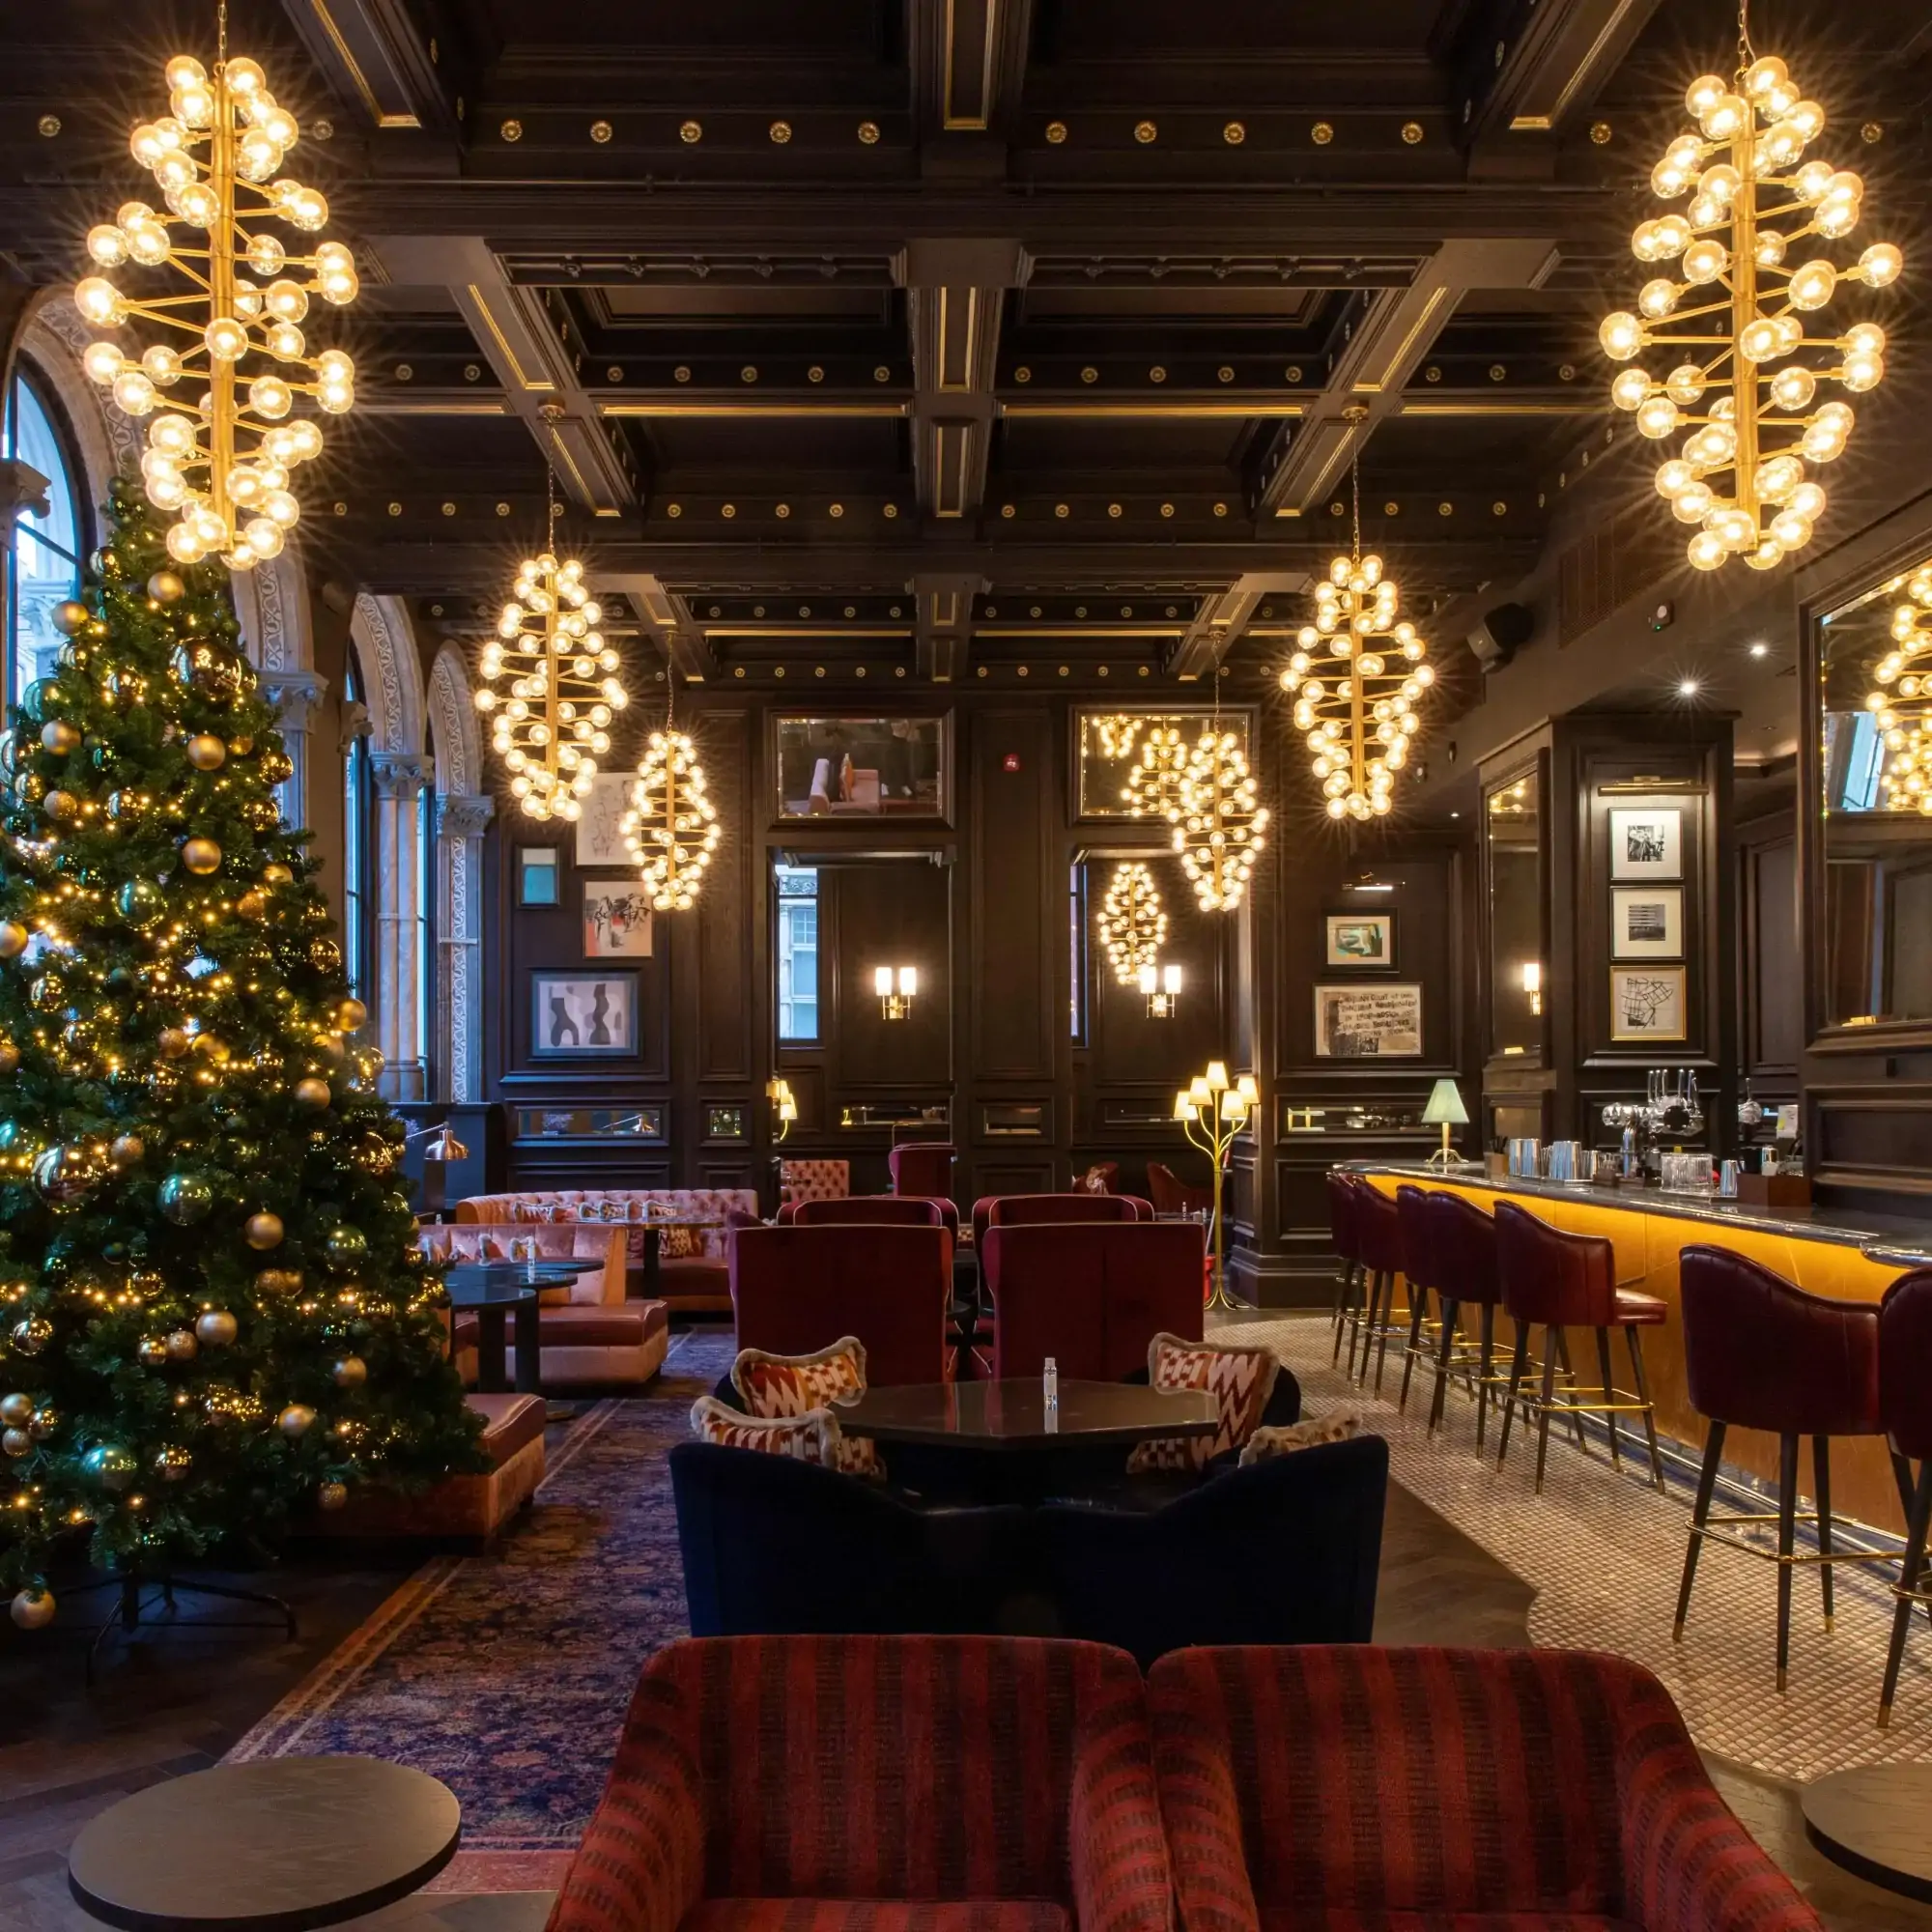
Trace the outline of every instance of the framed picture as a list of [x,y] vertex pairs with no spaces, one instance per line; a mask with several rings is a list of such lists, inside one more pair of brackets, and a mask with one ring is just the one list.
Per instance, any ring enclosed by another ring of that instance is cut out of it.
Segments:
[[1618,1041],[1681,1041],[1686,1039],[1686,970],[1682,965],[1611,969],[1612,1039]]
[[704,1139],[707,1144],[731,1144],[747,1141],[745,1110],[741,1103],[707,1103],[704,1108],[705,1132]]
[[557,848],[547,846],[519,846],[517,850],[517,904],[521,907],[554,907],[560,904],[560,854]]
[[606,868],[633,865],[620,825],[630,806],[635,778],[631,773],[601,773],[591,781],[591,789],[582,801],[582,812],[576,822],[575,861],[579,868]]
[[1682,878],[1682,813],[1675,809],[1634,808],[1613,810],[1609,812],[1611,851],[1610,877],[1616,881],[1674,881]]
[[1325,914],[1325,963],[1328,968],[1393,969],[1393,914],[1350,912]]
[[1372,986],[1318,985],[1315,989],[1315,1052],[1318,1057],[1350,1059],[1419,1057],[1422,1052],[1422,986],[1409,983]]
[[1621,887],[1612,889],[1611,957],[1619,959],[1679,959],[1683,957],[1684,895],[1681,886]]
[[774,767],[777,786],[776,813],[781,820],[855,819],[944,819],[950,810],[951,717],[885,717],[781,714],[774,717]]
[[634,882],[584,882],[583,887],[583,954],[586,959],[651,956],[653,949],[653,923],[649,894]]
[[530,1052],[532,1059],[630,1057],[637,1052],[638,975],[634,972],[586,973],[570,971],[537,971],[531,975],[531,1024]]

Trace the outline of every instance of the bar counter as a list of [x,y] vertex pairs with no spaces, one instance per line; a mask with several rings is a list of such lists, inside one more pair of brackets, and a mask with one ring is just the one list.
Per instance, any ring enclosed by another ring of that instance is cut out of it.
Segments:
[[[1689,1402],[1680,1313],[1679,1257],[1685,1246],[1717,1245],[1757,1261],[1811,1294],[1875,1304],[1898,1274],[1932,1264],[1932,1224],[1818,1209],[1759,1208],[1729,1201],[1643,1189],[1518,1179],[1494,1179],[1478,1168],[1360,1162],[1342,1164],[1391,1195],[1402,1182],[1448,1188],[1488,1210],[1497,1198],[1509,1198],[1559,1230],[1606,1237],[1614,1247],[1618,1284],[1662,1299],[1669,1311],[1667,1322],[1643,1334],[1645,1361],[1660,1432],[1699,1457],[1707,1426]],[[1891,1466],[1882,1438],[1833,1439],[1833,1512],[1901,1535],[1904,1524]],[[1724,1461],[1775,1485],[1777,1473],[1777,1440],[1764,1434],[1733,1429],[1726,1441]]]

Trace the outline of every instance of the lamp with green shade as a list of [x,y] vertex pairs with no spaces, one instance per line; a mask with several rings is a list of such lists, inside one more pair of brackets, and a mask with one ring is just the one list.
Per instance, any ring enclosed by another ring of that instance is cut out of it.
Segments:
[[1430,1157],[1430,1164],[1441,1163],[1446,1167],[1455,1164],[1456,1156],[1451,1145],[1450,1135],[1452,1126],[1466,1124],[1469,1119],[1457,1085],[1451,1078],[1440,1078],[1435,1081],[1422,1116],[1424,1122],[1442,1125],[1442,1147]]

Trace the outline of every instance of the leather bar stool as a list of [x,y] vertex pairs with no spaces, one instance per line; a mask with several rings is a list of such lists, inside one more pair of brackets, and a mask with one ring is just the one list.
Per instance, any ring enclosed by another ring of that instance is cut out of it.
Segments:
[[[1405,1274],[1406,1264],[1398,1207],[1394,1199],[1360,1179],[1354,1179],[1358,1251],[1368,1281],[1364,1311],[1350,1343],[1350,1373],[1360,1383],[1367,1383],[1370,1356],[1380,1349],[1376,1375],[1376,1391],[1378,1395],[1389,1334],[1405,1332],[1393,1321],[1393,1298],[1396,1280]],[[1357,1340],[1360,1346],[1359,1370],[1354,1359]]]
[[1360,1287],[1361,1265],[1356,1234],[1356,1218],[1351,1176],[1331,1168],[1324,1176],[1332,1242],[1338,1260],[1333,1305],[1334,1342],[1330,1361],[1339,1360],[1344,1325],[1351,1318]]
[[[1516,1324],[1516,1344],[1499,1443],[1498,1469],[1506,1456],[1512,1419],[1518,1403],[1538,1421],[1537,1492],[1543,1487],[1550,1415],[1563,1413],[1575,1420],[1581,1439],[1582,1416],[1593,1413],[1605,1417],[1613,1463],[1621,1467],[1618,1415],[1640,1414],[1647,1438],[1655,1487],[1665,1488],[1637,1330],[1665,1321],[1665,1305],[1654,1297],[1620,1289],[1616,1284],[1614,1250],[1608,1238],[1562,1233],[1505,1200],[1495,1209],[1499,1272],[1505,1304]],[[1602,1392],[1601,1401],[1583,1401],[1567,1368],[1561,1391],[1556,1386],[1557,1362],[1564,1353],[1563,1330],[1572,1327],[1591,1329],[1596,1335]],[[1609,1330],[1621,1328],[1628,1343],[1635,1390],[1632,1395],[1614,1387]],[[1540,1395],[1527,1395],[1521,1387],[1528,1365],[1531,1329],[1540,1323],[1546,1330]]]
[[[1442,1293],[1435,1253],[1431,1208],[1432,1191],[1405,1182],[1398,1186],[1396,1200],[1403,1243],[1409,1321],[1404,1351],[1404,1367],[1398,1408],[1405,1412],[1414,1363],[1422,1350],[1425,1326],[1435,1326],[1428,1318],[1430,1294]],[[1445,1350],[1453,1338],[1453,1324],[1446,1316],[1440,1325]]]
[[1441,1334],[1429,1424],[1431,1434],[1443,1418],[1445,1389],[1458,1321],[1465,1309],[1481,1309],[1480,1335],[1474,1390],[1477,1405],[1476,1442],[1479,1454],[1483,1446],[1492,1390],[1507,1378],[1496,1377],[1493,1367],[1496,1314],[1502,1295],[1495,1224],[1492,1216],[1467,1200],[1444,1188],[1428,1195],[1429,1234],[1436,1293],[1441,1303]]
[[[1777,1577],[1776,1689],[1786,1689],[1789,1644],[1796,1523],[1802,1520],[1815,1524],[1826,1628],[1833,1626],[1833,1563],[1875,1558],[1832,1551],[1830,1437],[1880,1434],[1878,1310],[1873,1306],[1815,1297],[1769,1268],[1728,1249],[1693,1244],[1679,1257],[1688,1392],[1691,1406],[1710,1421],[1672,1634],[1682,1637],[1702,1543],[1709,1537],[1765,1558],[1772,1553],[1726,1530],[1776,1522]],[[1777,1511],[1714,1516],[1711,1507],[1726,1433],[1732,1426],[1768,1432],[1780,1439],[1780,1471]],[[1801,1437],[1813,1437],[1816,1508],[1801,1514],[1797,1506]]]
[[[1878,1717],[1880,1726],[1889,1725],[1914,1604],[1923,1605],[1932,1619],[1932,1571],[1927,1568],[1928,1528],[1932,1528],[1932,1269],[1918,1269],[1900,1278],[1888,1291],[1879,1313],[1879,1397],[1881,1413],[1907,1519],[1907,1538]],[[1916,1460],[1919,1466],[1915,1485],[1910,1464]]]

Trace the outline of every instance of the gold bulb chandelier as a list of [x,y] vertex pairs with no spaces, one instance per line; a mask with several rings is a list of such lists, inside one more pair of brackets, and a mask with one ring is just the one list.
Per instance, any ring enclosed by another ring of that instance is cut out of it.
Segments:
[[1932,815],[1932,565],[1916,572],[1906,586],[1909,601],[1895,608],[1891,624],[1892,650],[1876,666],[1877,686],[1865,699],[1883,735],[1887,754],[1879,776],[1888,810]]
[[1414,706],[1434,681],[1434,670],[1423,661],[1427,648],[1412,623],[1398,617],[1398,588],[1377,554],[1360,554],[1358,472],[1351,471],[1354,513],[1350,554],[1333,558],[1327,580],[1318,585],[1316,621],[1298,632],[1296,648],[1279,681],[1294,700],[1292,720],[1304,737],[1330,818],[1364,821],[1390,811],[1395,775],[1403,768],[1419,723]]
[[1682,522],[1698,526],[1687,549],[1692,566],[1716,571],[1733,554],[1765,571],[1809,542],[1827,496],[1808,471],[1841,455],[1855,419],[1848,403],[1817,398],[1824,382],[1861,394],[1884,376],[1885,331],[1862,321],[1838,333],[1806,322],[1847,281],[1884,289],[1902,271],[1902,253],[1889,242],[1872,243],[1847,268],[1799,244],[1840,241],[1860,220],[1863,183],[1858,174],[1800,156],[1826,126],[1823,109],[1800,94],[1781,58],[1754,56],[1743,10],[1735,86],[1711,73],[1692,81],[1686,101],[1701,131],[1679,134],[1652,173],[1652,189],[1665,201],[1690,193],[1687,208],[1639,224],[1631,246],[1640,262],[1680,264],[1641,288],[1636,313],[1615,312],[1601,324],[1600,342],[1610,358],[1628,362],[1651,345],[1680,359],[1662,377],[1636,366],[1619,373],[1610,393],[1646,438],[1661,440],[1689,426],[1692,432],[1657,472],[1656,487]]
[[[89,324],[111,330],[138,318],[178,338],[154,342],[130,358],[116,342],[96,340],[82,354],[82,368],[130,417],[151,417],[141,468],[149,499],[178,518],[166,535],[170,554],[185,565],[213,554],[238,570],[279,554],[300,509],[288,486],[292,469],[321,453],[324,439],[312,418],[290,419],[298,396],[312,396],[323,412],[340,415],[354,404],[354,363],[340,349],[310,356],[302,328],[312,293],[338,306],[354,300],[359,286],[352,255],[341,242],[319,242],[311,254],[295,254],[262,223],[272,218],[309,235],[324,227],[329,211],[323,195],[277,173],[298,133],[295,117],[275,102],[256,61],[227,58],[224,6],[213,76],[192,56],[177,55],[165,65],[171,111],[133,128],[130,153],[156,176],[167,213],[132,200],[87,235],[88,251],[99,270],[171,270],[190,287],[138,297],[125,293],[102,272],[89,275],[75,287],[75,305]],[[192,401],[167,395],[185,381]]]
[[1192,750],[1179,726],[1171,721],[1141,720],[1145,727],[1137,755],[1121,796],[1131,817],[1175,817],[1181,783]]
[[1092,722],[1100,757],[1110,763],[1123,761],[1132,754],[1141,727],[1146,720],[1135,714],[1119,714],[1094,717]]
[[651,732],[633,789],[633,805],[621,823],[628,848],[638,863],[654,911],[687,910],[694,905],[720,836],[716,812],[706,795],[706,780],[692,738],[675,728],[668,707],[664,729]]
[[1169,814],[1174,824],[1173,847],[1204,911],[1234,911],[1243,897],[1255,860],[1263,848],[1269,812],[1257,803],[1257,784],[1236,732],[1221,730],[1217,712],[1195,744],[1181,774],[1177,799]]
[[583,565],[577,559],[560,561],[555,553],[556,502],[553,478],[550,484],[548,547],[540,556],[524,560],[497,623],[497,635],[483,649],[475,704],[493,719],[493,746],[512,775],[510,788],[526,814],[538,819],[577,819],[598,771],[597,758],[610,751],[609,725],[629,697],[617,676],[621,659],[596,628],[603,613],[582,585]]
[[1143,967],[1153,967],[1168,932],[1168,919],[1151,868],[1137,860],[1118,864],[1105,894],[1098,921],[1098,934],[1118,981],[1123,985],[1137,985]]

